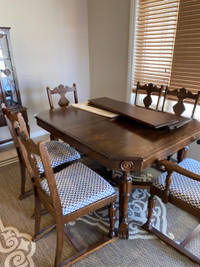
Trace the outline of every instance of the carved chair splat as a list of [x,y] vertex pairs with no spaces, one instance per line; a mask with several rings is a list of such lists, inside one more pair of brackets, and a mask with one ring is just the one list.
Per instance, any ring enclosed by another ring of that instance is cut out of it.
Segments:
[[[191,118],[193,118],[199,101],[200,91],[199,91],[195,94],[194,94],[190,91],[184,88],[177,89],[173,90],[169,90],[169,89],[167,86],[166,88],[163,102],[162,111],[164,111],[166,106],[166,100],[171,97],[172,97],[175,102],[176,100],[176,102],[173,106],[173,111],[177,116],[181,116],[185,110],[185,100],[193,101],[192,102],[193,106],[191,114]],[[177,152],[177,161],[180,162],[185,158],[187,157],[188,151],[188,147],[185,147],[183,148]]]
[[191,115],[191,118],[193,118],[199,100],[200,92],[199,90],[197,94],[194,94],[190,91],[184,88],[172,90],[171,92],[167,86],[166,88],[163,102],[162,111],[164,111],[166,105],[166,101],[170,96],[174,97],[174,100],[178,102],[173,106],[173,111],[177,116],[181,116],[185,110],[184,100],[189,99],[193,101],[193,107]]
[[60,96],[60,98],[58,104],[61,107],[67,107],[69,105],[69,101],[66,97],[66,94],[70,92],[73,92],[74,94],[74,102],[77,103],[78,103],[77,88],[75,82],[72,87],[66,86],[65,86],[61,84],[53,89],[51,91],[50,87],[48,87],[46,88],[49,102],[50,108],[51,109],[55,108],[54,107],[52,96],[52,95],[57,94],[61,95]]
[[151,83],[143,85],[140,84],[140,82],[137,82],[135,97],[135,101],[134,104],[137,105],[138,105],[138,97],[141,92],[144,92],[142,93],[147,95],[143,98],[143,101],[145,108],[150,108],[151,105],[153,101],[152,99],[152,95],[156,95],[157,97],[157,99],[156,108],[154,109],[158,110],[159,105],[162,94],[164,91],[164,87],[162,84],[161,87],[159,87],[156,86]]

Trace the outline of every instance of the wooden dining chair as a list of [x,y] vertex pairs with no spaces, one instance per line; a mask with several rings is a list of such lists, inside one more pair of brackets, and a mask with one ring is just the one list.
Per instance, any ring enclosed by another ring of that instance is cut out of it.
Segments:
[[[32,194],[32,190],[26,191],[25,190],[26,178],[25,165],[22,158],[19,148],[19,145],[16,132],[14,127],[14,123],[17,121],[19,124],[22,130],[28,135],[29,135],[24,119],[21,113],[15,114],[8,109],[5,105],[6,104],[2,104],[1,106],[7,125],[12,137],[17,153],[19,160],[21,175],[21,193],[19,199],[22,199]],[[58,141],[50,141],[45,143],[47,149],[50,155],[51,164],[52,164],[54,171],[55,172],[56,172],[67,166],[73,162],[80,159],[80,155],[74,148],[70,147],[66,144]],[[40,171],[40,176],[42,176],[44,172],[43,166],[39,158],[37,163]]]
[[65,86],[61,84],[53,89],[51,91],[50,87],[46,87],[48,97],[50,108],[51,109],[55,108],[54,107],[53,98],[52,100],[52,95],[58,94],[60,96],[58,104],[61,107],[66,107],[68,106],[70,102],[69,101],[66,97],[66,94],[70,92],[73,92],[74,96],[74,102],[77,103],[78,103],[77,88],[75,82],[72,87],[66,86]]
[[[57,236],[57,243],[55,261],[55,266],[68,266],[105,245],[116,240],[114,228],[115,216],[115,206],[116,196],[115,191],[112,186],[99,175],[83,164],[79,162],[73,164],[54,175],[51,165],[50,156],[47,150],[45,143],[40,142],[36,145],[28,136],[25,132],[21,132],[19,127],[18,131],[20,147],[27,166],[31,166],[30,177],[34,177],[33,182],[34,186],[35,206],[35,234],[33,238],[33,242],[39,239],[51,230],[56,228]],[[87,248],[82,247],[71,233],[65,228],[65,224],[76,219],[105,206],[109,205],[110,228],[108,236],[105,237],[93,245]],[[63,241],[64,233],[78,252],[61,263],[61,259],[63,248]],[[40,232],[41,208],[42,204],[54,219],[54,224],[46,229],[41,231]],[[38,158],[39,156],[43,165],[45,175],[43,179],[40,178],[40,173],[37,162]]]
[[162,94],[163,92],[164,94],[164,87],[162,84],[161,87],[158,87],[152,84],[152,83],[141,85],[140,82],[137,82],[136,89],[134,105],[139,106],[141,106],[142,105],[137,102],[139,102],[138,99],[140,95],[146,95],[143,99],[143,103],[145,108],[152,108],[152,101],[153,103],[152,95],[154,95],[157,97],[156,104],[155,108],[154,109],[158,110]]
[[[142,106],[141,105],[138,100],[140,95],[146,96],[144,97],[143,98],[143,103],[145,108],[149,108],[157,110],[159,109],[159,107],[161,100],[162,94],[164,94],[164,86],[162,85],[159,87],[152,84],[152,83],[141,85],[140,82],[137,82],[136,89],[134,105],[138,106]],[[145,189],[149,189],[152,182],[150,181],[137,181],[133,180],[132,183],[133,188]],[[152,104],[153,101],[152,96],[156,96],[156,99],[155,108]]]
[[[47,93],[48,98],[49,102],[50,109],[54,109],[54,102],[52,96],[53,95],[59,95],[59,96],[58,106],[61,108],[67,107],[68,106],[70,102],[69,101],[66,97],[66,94],[73,92],[74,98],[74,103],[78,104],[77,88],[75,83],[74,82],[72,87],[62,85],[62,84],[59,85],[53,89],[49,89],[51,88],[48,86],[46,87]],[[58,138],[54,135],[51,132],[50,135],[50,139],[53,140],[58,140]]]
[[[165,166],[166,172],[162,173],[158,178],[151,186],[150,191],[151,195],[149,199],[148,210],[148,218],[147,222],[143,226],[147,231],[155,235],[167,244],[171,246],[181,253],[185,255],[192,260],[200,264],[200,257],[189,252],[186,247],[200,232],[200,224],[196,227],[194,231],[181,242],[177,243],[153,227],[152,216],[154,208],[156,204],[156,200],[155,196],[161,198],[164,203],[171,203],[176,206],[186,211],[199,218],[200,218],[200,162],[189,158],[187,158],[178,164],[165,160],[160,161],[161,165]],[[177,227],[181,227],[181,225],[177,225]]]
[[[169,90],[169,89],[167,86],[166,88],[163,102],[162,111],[165,111],[167,105],[166,102],[168,99],[176,102],[172,107],[172,109],[175,115],[180,116],[182,115],[186,108],[185,106],[185,102],[187,102],[191,103],[191,108],[192,106],[191,112],[191,116],[189,117],[193,118],[199,101],[200,91],[198,93],[194,94],[188,90],[184,88],[177,89],[173,90]],[[177,152],[177,161],[180,162],[185,158],[187,157],[188,151],[188,147],[184,147],[186,148],[183,148]]]

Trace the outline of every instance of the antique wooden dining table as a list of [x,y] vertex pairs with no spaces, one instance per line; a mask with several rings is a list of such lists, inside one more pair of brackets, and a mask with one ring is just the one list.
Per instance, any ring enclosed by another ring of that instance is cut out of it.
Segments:
[[112,170],[117,170],[122,172],[119,188],[119,238],[128,238],[128,202],[132,187],[132,180],[130,176],[130,171],[141,171],[149,167],[157,161],[165,158],[191,143],[200,138],[200,122],[194,119],[177,129],[171,130],[165,127],[157,129],[153,128],[131,119],[121,116],[111,119],[82,110],[76,108],[71,106],[71,107],[53,109],[41,111],[36,117],[37,124],[48,132],[66,142],[80,151],[84,153],[89,157],[104,166]]

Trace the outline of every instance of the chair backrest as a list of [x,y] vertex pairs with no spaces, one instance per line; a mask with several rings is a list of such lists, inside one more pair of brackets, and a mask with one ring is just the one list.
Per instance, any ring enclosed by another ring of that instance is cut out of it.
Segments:
[[16,150],[19,146],[16,133],[13,125],[16,120],[17,122],[17,116],[6,107],[4,103],[2,103],[1,106],[2,111],[4,115],[4,117],[6,121],[8,128],[14,143]]
[[152,99],[152,95],[156,95],[157,97],[156,110],[158,109],[161,97],[164,90],[164,86],[159,87],[155,86],[151,83],[143,85],[140,85],[140,82],[138,82],[136,88],[135,100],[134,104],[137,105],[138,105],[138,97],[140,93],[145,94],[147,95],[143,98],[143,101],[145,108],[149,108],[151,105],[153,100]]
[[177,102],[173,107],[173,111],[177,116],[181,116],[184,111],[185,111],[185,107],[184,103],[186,99],[191,101],[193,105],[193,110],[192,108],[191,118],[193,118],[197,105],[199,101],[200,92],[199,90],[197,94],[194,94],[184,88],[172,90],[171,92],[167,86],[166,88],[163,102],[162,111],[164,111],[166,104],[166,100],[171,96],[173,100]]
[[26,124],[22,115],[19,116],[20,113],[16,114],[10,111],[10,109],[6,107],[4,103],[2,103],[1,107],[9,130],[11,135],[16,149],[18,149],[19,146],[16,132],[14,126],[14,125],[16,121],[19,122],[21,129],[28,135],[29,135],[28,132],[26,125]]
[[74,102],[77,103],[78,103],[77,88],[75,82],[72,87],[70,87],[62,85],[62,84],[55,88],[51,90],[50,87],[47,87],[47,92],[50,108],[51,109],[55,108],[54,107],[52,96],[54,94],[59,94],[60,96],[60,98],[58,104],[61,107],[65,107],[69,105],[69,101],[66,97],[66,93],[71,92],[75,93],[74,94]]
[[30,169],[30,164],[27,165],[25,162],[25,150],[23,156],[22,153],[19,141],[18,135],[19,127],[24,133],[25,131],[26,136],[29,136],[28,130],[27,129],[26,124],[23,117],[21,113],[18,113],[16,114],[12,112],[6,107],[4,103],[2,103],[1,108],[8,126],[8,128],[10,132],[13,139],[14,144],[20,161],[22,160],[23,162],[27,167],[27,169],[30,175],[30,177],[33,177],[33,173],[31,167]]
[[[46,207],[54,218],[57,219],[56,217],[62,215],[62,210],[60,200],[58,193],[54,175],[50,160],[49,154],[46,147],[44,142],[38,142],[37,144],[23,131],[21,131],[20,126],[17,128],[18,140],[19,144],[22,155],[30,177],[33,182],[35,187],[35,191],[39,198],[43,198],[43,203]],[[40,158],[44,168],[45,177],[41,179],[40,173],[37,162],[38,162],[38,157]],[[46,178],[50,194],[47,194],[42,188],[42,180]]]

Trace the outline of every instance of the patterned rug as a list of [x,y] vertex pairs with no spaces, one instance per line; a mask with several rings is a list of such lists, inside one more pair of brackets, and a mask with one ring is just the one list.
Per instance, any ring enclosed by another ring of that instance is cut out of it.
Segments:
[[32,257],[34,255],[36,248],[36,244],[37,243],[31,242],[31,236],[27,234],[23,233],[19,233],[18,229],[17,229],[13,227],[4,227],[4,226],[1,220],[0,221],[0,253],[4,254],[4,266],[34,266],[34,263]]
[[[130,197],[128,207],[129,229],[129,239],[151,239],[156,237],[150,234],[140,227],[146,222],[147,218],[147,212],[148,200],[149,194],[147,190],[134,189]],[[70,223],[71,226],[75,226],[78,221],[81,221],[89,225],[95,226],[105,231],[108,229],[109,225],[108,211],[106,207],[93,213],[87,215],[82,218],[80,218],[75,221]],[[167,233],[167,219],[166,214],[167,216],[166,207],[159,198],[157,198],[157,203],[152,219],[154,225],[157,229],[161,229],[162,232],[172,238],[175,236],[171,233]],[[117,213],[117,219],[115,225],[118,229],[119,205],[118,198],[116,203]],[[116,193],[118,194],[118,189],[116,189]]]
[[[131,195],[129,199],[128,207],[129,229],[129,239],[151,239],[156,237],[143,230],[141,227],[147,220],[147,215],[148,199],[150,194],[148,190],[140,189],[133,189]],[[94,225],[102,229],[108,228],[109,224],[109,221],[107,208],[104,208],[77,220],[83,221],[90,225]],[[166,207],[158,197],[157,200],[157,204],[153,216],[152,220],[156,228],[160,229],[167,235],[173,238],[173,234],[167,232],[167,228]],[[157,169],[153,168],[149,168],[142,172],[137,172],[131,173],[131,177],[136,181],[148,182],[152,181],[162,172]],[[100,166],[96,163],[87,158],[83,159],[83,161],[86,165],[92,168],[93,170],[98,171]],[[119,216],[119,202],[117,197],[116,207],[117,209],[117,219]],[[115,185],[110,178],[105,177],[111,184]],[[115,187],[117,195],[119,195],[118,189],[119,188]],[[118,218],[115,225],[118,229]],[[120,171],[115,174],[121,175]],[[73,225],[77,224],[73,221]]]
[[[24,267],[28,266],[47,267],[53,266],[55,250],[56,235],[54,231],[43,238],[36,243],[30,241],[33,234],[34,223],[31,217],[33,210],[33,196],[21,201],[17,199],[18,194],[20,191],[20,175],[18,163],[13,161],[7,163],[0,167],[0,179],[1,183],[0,192],[1,213],[0,222],[0,266],[11,267],[17,266]],[[94,253],[85,259],[73,265],[78,267],[83,266],[134,266],[138,267],[153,266],[159,266],[160,259],[163,261],[162,266],[197,266],[186,258],[165,245],[141,228],[141,225],[146,222],[148,200],[149,194],[147,190],[133,189],[128,206],[130,240],[119,240]],[[171,238],[179,238],[189,222],[193,228],[193,225],[198,222],[188,214],[176,209],[171,205],[165,206],[158,198],[153,217],[153,222],[155,226]],[[68,224],[70,231],[78,237],[82,245],[86,245],[94,242],[107,232],[109,225],[107,208],[103,208],[93,213],[87,215]],[[142,173],[132,173],[133,179],[146,180],[151,180],[156,178],[160,171],[151,168]],[[64,258],[74,253],[68,243],[64,248]],[[52,220],[49,214],[42,217],[42,225],[51,224]],[[175,232],[172,230],[175,223],[173,218],[178,217],[178,225],[182,225],[181,229]],[[96,167],[89,161],[87,165],[95,169]],[[169,217],[168,210],[172,211],[172,217]],[[200,243],[195,243],[193,247],[197,248]],[[151,258],[155,254],[157,260]],[[118,227],[118,220],[116,220],[116,227]],[[139,254],[143,251],[143,257]],[[31,187],[30,182],[27,186]],[[163,255],[166,258],[162,260]],[[116,206],[119,206],[117,201]]]

